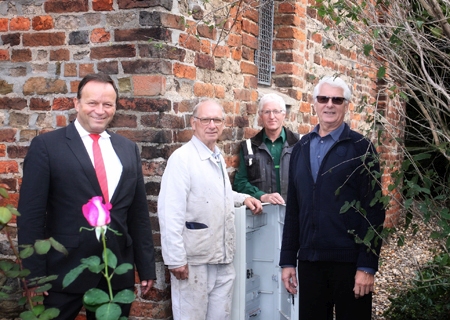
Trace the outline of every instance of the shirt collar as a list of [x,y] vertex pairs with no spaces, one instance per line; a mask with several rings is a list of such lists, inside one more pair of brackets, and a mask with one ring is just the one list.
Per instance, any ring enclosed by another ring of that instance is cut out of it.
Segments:
[[[342,123],[340,126],[328,134],[327,136],[331,136],[331,137],[334,141],[338,141],[340,136],[342,133],[344,129],[345,125],[345,123]],[[319,132],[320,124],[314,127],[314,129],[310,132],[313,133],[315,135],[319,136]]]
[[[83,138],[89,135],[90,133],[82,127],[82,126],[77,119],[74,122],[75,127],[77,130],[81,138]],[[106,132],[108,131],[104,131],[99,135],[103,138],[108,138],[111,136]]]
[[[281,136],[282,142],[283,144],[286,140],[286,135],[284,127],[283,126],[281,132],[279,136],[276,140],[278,140]],[[263,141],[265,141],[267,139],[271,141],[267,136],[265,130],[263,132]]]
[[213,151],[210,149],[201,141],[194,135],[193,134],[192,139],[195,144],[200,146],[202,153],[206,153],[207,152],[211,157],[216,158],[220,156],[221,152],[217,145],[214,146],[214,151]]

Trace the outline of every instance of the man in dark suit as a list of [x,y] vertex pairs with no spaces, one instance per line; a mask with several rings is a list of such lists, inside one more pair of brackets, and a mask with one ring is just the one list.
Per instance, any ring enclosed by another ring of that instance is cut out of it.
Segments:
[[[24,163],[23,176],[18,209],[21,215],[18,219],[18,244],[33,244],[37,240],[52,237],[65,246],[69,253],[67,257],[52,249],[45,255],[35,255],[24,260],[24,267],[31,271],[29,278],[50,275],[58,275],[57,280],[53,281],[51,290],[44,295],[44,304],[47,308],[54,307],[60,310],[59,319],[74,319],[81,309],[83,294],[91,288],[106,289],[107,285],[102,275],[85,270],[66,288],[61,287],[64,276],[72,269],[81,264],[80,260],[94,255],[101,258],[103,248],[93,231],[80,230],[80,227],[91,228],[82,212],[82,206],[95,196],[103,196],[105,203],[109,202],[112,206],[110,228],[117,231],[122,235],[117,235],[110,231],[106,231],[107,247],[113,251],[118,260],[117,266],[123,263],[134,264],[141,280],[141,290],[144,294],[150,289],[156,276],[152,235],[145,189],[139,152],[137,145],[125,138],[105,130],[115,114],[118,97],[118,91],[112,79],[105,74],[92,74],[83,78],[79,85],[77,96],[74,101],[77,117],[75,121],[64,128],[38,136],[32,141]],[[100,135],[98,142],[106,171],[106,195],[102,190],[94,166],[93,138],[89,134]],[[134,290],[134,272],[130,271],[122,275],[115,274],[112,278],[113,291]],[[122,316],[128,316],[131,305],[123,305]],[[93,313],[87,312],[88,319],[94,319]]]

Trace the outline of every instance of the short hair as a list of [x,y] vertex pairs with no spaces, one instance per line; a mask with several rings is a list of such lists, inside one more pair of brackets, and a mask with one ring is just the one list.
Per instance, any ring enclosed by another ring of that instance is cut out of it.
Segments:
[[81,97],[82,91],[86,84],[93,81],[96,82],[104,83],[108,83],[112,85],[115,91],[116,95],[116,107],[118,104],[119,96],[117,87],[112,79],[109,75],[102,73],[99,73],[95,74],[89,74],[84,77],[80,82],[78,86],[77,97],[78,101]]
[[343,90],[344,98],[348,101],[350,101],[352,94],[351,90],[345,81],[340,78],[336,76],[325,76],[320,80],[314,88],[313,93],[313,98],[316,99],[319,94],[320,89],[323,84],[327,84],[333,87],[342,88]]
[[199,106],[207,102],[209,102],[216,105],[220,107],[222,111],[222,118],[225,118],[225,113],[224,109],[222,105],[216,101],[212,99],[204,99],[200,101],[194,106],[192,116],[196,117],[197,115]]
[[276,102],[280,106],[283,111],[286,111],[286,105],[284,99],[279,95],[275,93],[264,94],[263,96],[260,100],[258,106],[258,114],[263,109],[264,105],[270,102]]

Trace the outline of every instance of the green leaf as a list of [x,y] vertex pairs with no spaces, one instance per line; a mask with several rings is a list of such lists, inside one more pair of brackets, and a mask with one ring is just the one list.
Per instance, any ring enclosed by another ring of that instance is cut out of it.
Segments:
[[0,188],[0,196],[7,199],[8,197],[9,199],[9,195],[6,189],[2,188]]
[[105,263],[106,261],[108,266],[114,269],[117,265],[117,259],[114,253],[108,248],[107,247],[103,254],[103,261],[104,259]]
[[124,263],[120,265],[115,269],[115,274],[122,275],[120,274],[124,274],[130,270],[134,269],[132,268],[134,267],[130,264],[128,263]]
[[126,289],[119,292],[114,296],[113,301],[113,302],[118,303],[128,304],[132,303],[135,299],[135,295],[133,291]]
[[39,255],[45,254],[50,250],[51,246],[51,244],[49,240],[37,240],[34,245],[35,249],[37,254],[41,254]]
[[377,78],[380,79],[384,78],[386,73],[386,68],[383,66],[379,68],[377,72]]
[[100,258],[97,256],[92,256],[90,257],[81,259],[81,263],[87,266],[88,267],[95,266],[99,266],[101,262]]
[[11,220],[12,216],[12,214],[8,208],[4,207],[0,207],[0,224],[6,224]]
[[27,311],[20,313],[20,318],[23,320],[34,320],[38,319],[33,313],[32,311]]
[[108,294],[101,290],[96,288],[91,288],[93,289],[90,289],[84,294],[83,299],[83,303],[92,306],[101,305],[110,301]]
[[65,288],[71,284],[83,271],[87,266],[85,265],[80,265],[78,266],[65,275],[62,285],[63,285],[63,288]]
[[33,305],[32,312],[35,314],[33,315],[39,316],[45,309],[44,305],[35,305],[34,307]]
[[104,269],[104,264],[99,264],[101,265],[89,266],[88,268],[90,272],[98,274],[99,273],[103,271]]
[[373,46],[369,44],[365,44],[363,50],[364,50],[364,54],[365,56],[369,56],[371,51],[372,51],[373,47]]
[[47,240],[49,240],[53,248],[59,252],[60,252],[67,256],[68,254],[68,252],[66,248],[52,237],[51,237]]
[[95,313],[96,317],[96,319],[109,320],[118,320],[121,314],[121,310],[120,306],[114,303],[109,303],[103,305],[97,309]]
[[44,285],[37,288],[36,288],[35,292],[38,293],[42,293],[51,289],[52,285],[48,283]]
[[25,259],[31,256],[34,252],[34,248],[30,246],[26,246],[20,251],[19,256],[21,259]]
[[44,311],[39,318],[40,319],[53,319],[58,317],[60,313],[60,311],[58,309],[54,308],[49,308]]
[[0,270],[6,271],[11,270],[11,268],[16,264],[12,262],[7,260],[0,260]]

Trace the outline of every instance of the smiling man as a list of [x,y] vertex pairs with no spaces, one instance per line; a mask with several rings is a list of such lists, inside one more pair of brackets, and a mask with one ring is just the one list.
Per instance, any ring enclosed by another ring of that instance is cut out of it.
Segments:
[[212,100],[206,100],[197,104],[194,108],[190,123],[194,131],[192,139],[173,153],[169,159],[161,183],[161,188],[158,200],[158,211],[163,259],[171,274],[171,289],[173,317],[177,320],[228,320],[231,316],[232,288],[235,276],[233,261],[235,248],[234,206],[246,205],[255,214],[261,213],[262,209],[260,201],[248,195],[232,191],[224,160],[216,143],[222,133],[224,126],[224,110],[218,103]]
[[[107,291],[107,284],[102,274],[84,270],[72,284],[63,289],[62,283],[65,275],[80,264],[81,259],[93,256],[102,257],[103,248],[93,232],[79,229],[90,227],[82,212],[82,206],[95,196],[103,197],[103,202],[112,204],[110,228],[122,235],[118,235],[110,231],[106,232],[107,246],[118,257],[117,265],[128,263],[135,266],[141,280],[141,289],[144,294],[150,289],[156,276],[152,232],[138,146],[126,138],[106,130],[115,113],[118,99],[118,92],[114,82],[107,74],[91,74],[83,78],[79,84],[77,96],[74,100],[77,117],[75,121],[64,128],[40,135],[33,139],[24,162],[23,175],[18,208],[21,215],[18,219],[18,244],[34,244],[36,240],[52,237],[65,246],[69,253],[67,257],[51,249],[47,255],[34,255],[24,260],[24,266],[31,271],[29,278],[54,275],[58,275],[57,280],[53,281],[51,290],[45,293],[44,304],[46,308],[55,307],[61,312],[57,319],[75,319],[81,309],[84,292],[92,288],[97,288]],[[130,270],[124,274],[115,274],[112,278],[112,288],[115,293],[124,289],[134,290],[135,272]],[[122,316],[128,316],[131,304],[122,305]],[[95,319],[95,313],[87,311],[87,319]],[[101,167],[103,175],[98,175]],[[98,154],[102,155],[100,162]]]
[[[382,239],[375,237],[370,241],[370,246],[356,241],[355,235],[362,239],[371,229],[381,232],[385,214],[382,203],[371,203],[380,188],[380,183],[374,179],[373,171],[379,173],[376,151],[371,142],[358,133],[350,129],[344,120],[351,97],[350,87],[341,79],[336,77],[323,77],[313,90],[314,107],[319,119],[319,123],[312,132],[302,137],[293,149],[291,157],[288,194],[281,252],[279,265],[283,268],[282,279],[287,290],[293,294],[299,293],[299,320],[332,320],[335,313],[336,319],[351,320],[371,320],[372,293],[374,289],[374,275],[378,268],[378,262]],[[342,214],[340,209],[346,204],[354,201],[360,205],[360,210],[354,206]],[[295,268],[297,264],[298,278]]]
[[270,93],[263,96],[260,100],[258,113],[263,129],[252,138],[241,142],[240,158],[239,167],[235,176],[233,187],[236,191],[249,194],[263,202],[275,204],[284,204],[287,196],[288,177],[290,156],[293,148],[299,137],[298,133],[294,133],[287,128],[283,126],[286,115],[286,106],[282,97],[274,93]]

